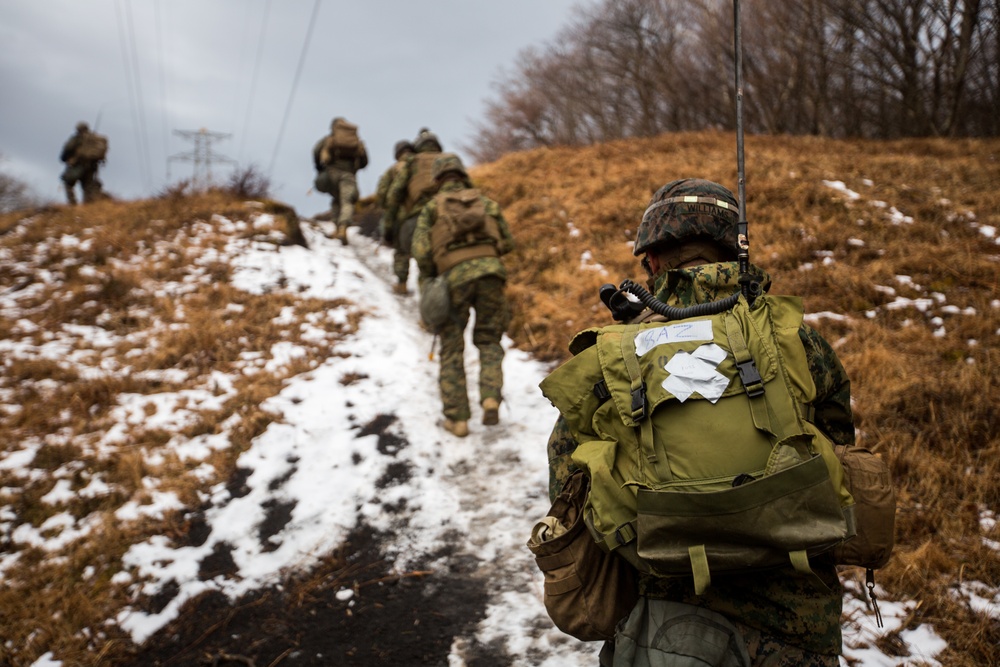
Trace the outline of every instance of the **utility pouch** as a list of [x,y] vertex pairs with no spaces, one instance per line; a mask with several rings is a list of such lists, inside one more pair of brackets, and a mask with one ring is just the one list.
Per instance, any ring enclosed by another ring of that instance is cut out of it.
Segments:
[[664,575],[692,574],[696,593],[703,592],[711,582],[710,571],[719,573],[791,564],[805,574],[811,573],[807,557],[835,547],[849,535],[848,519],[830,480],[826,462],[818,455],[761,478],[717,491],[690,492],[683,488],[658,490],[639,489],[637,495],[638,556],[650,564],[654,573]]
[[883,460],[866,448],[837,445],[834,450],[844,469],[846,485],[854,499],[857,533],[854,537],[835,548],[832,553],[835,564],[858,566],[873,569],[881,568],[888,563],[894,544],[894,525],[896,500],[888,467]]
[[727,618],[711,610],[688,604],[666,600],[643,598],[622,624],[616,637],[611,667],[627,667],[659,665],[669,665],[673,667],[749,667],[751,663],[742,634]]
[[422,320],[432,333],[438,333],[449,319],[451,306],[450,289],[447,278],[447,274],[441,274],[425,282],[420,291],[419,309]]
[[327,170],[324,169],[318,172],[314,180],[314,186],[317,191],[328,194],[334,194],[334,185]]
[[544,604],[551,619],[560,630],[583,641],[609,640],[613,638],[618,622],[628,615],[638,599],[638,589],[635,569],[616,554],[605,551],[594,541],[583,520],[583,509],[589,489],[589,480],[582,471],[577,471],[567,481],[545,519],[537,524],[527,545],[535,557],[537,565],[544,575]]

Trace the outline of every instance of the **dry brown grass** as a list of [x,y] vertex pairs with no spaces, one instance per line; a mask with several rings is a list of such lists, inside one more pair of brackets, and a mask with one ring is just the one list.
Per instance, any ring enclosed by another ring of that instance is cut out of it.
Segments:
[[[0,334],[5,340],[37,347],[57,339],[62,347],[40,354],[4,354],[0,383],[5,403],[22,409],[0,413],[0,449],[7,453],[36,446],[30,468],[52,474],[23,477],[18,470],[0,470],[0,504],[15,507],[16,523],[40,527],[50,518],[66,513],[91,523],[90,535],[57,558],[37,548],[0,540],[0,553],[18,551],[20,560],[8,572],[0,592],[0,664],[29,664],[46,649],[56,651],[67,665],[87,665],[113,658],[128,641],[103,623],[129,602],[125,587],[112,581],[129,546],[158,533],[182,544],[187,538],[188,520],[179,512],[122,523],[113,515],[127,500],[143,505],[151,501],[147,479],[159,479],[158,492],[173,492],[187,508],[199,508],[206,479],[190,474],[198,462],[182,461],[165,446],[175,436],[188,438],[217,433],[226,422],[231,447],[214,450],[207,460],[223,483],[233,474],[237,458],[276,417],[261,406],[282,389],[287,378],[313,368],[333,354],[336,341],[356,327],[360,314],[348,304],[293,296],[286,293],[250,294],[232,287],[230,264],[215,258],[236,235],[279,244],[294,242],[298,220],[292,208],[273,202],[243,202],[216,192],[200,196],[41,209],[27,220],[17,214],[0,218],[0,287],[19,293],[18,317],[0,317]],[[176,406],[191,413],[180,434],[145,423],[159,413],[154,396],[205,388],[222,399],[220,407],[204,408],[183,397]],[[142,418],[127,427],[110,455],[100,445],[114,421],[112,414],[127,393],[150,398],[141,409]],[[283,341],[306,349],[306,355],[274,370],[264,369],[274,345]],[[56,477],[70,482],[72,500],[54,504],[41,499],[56,487]],[[73,336],[74,326],[107,332],[110,341],[105,349],[93,348],[91,335]],[[109,493],[88,496],[77,492],[97,478],[112,488]],[[272,225],[234,227],[226,222],[253,220],[261,213],[274,215]],[[213,371],[233,377],[232,392],[212,382]],[[304,324],[326,331],[326,337],[305,336]],[[347,309],[347,318],[329,319],[326,311]]]
[[[129,545],[157,533],[183,544],[191,519],[178,513],[122,525],[112,514],[126,500],[145,501],[144,477],[153,475],[194,509],[202,482],[189,475],[191,464],[172,456],[150,458],[175,434],[134,425],[114,457],[101,456],[98,445],[122,394],[150,395],[207,385],[209,372],[246,368],[248,352],[266,359],[273,344],[289,340],[310,352],[280,373],[245,373],[220,409],[195,411],[183,435],[215,434],[226,419],[234,419],[229,448],[212,452],[208,460],[225,482],[238,457],[274,418],[261,404],[280,390],[286,377],[307,370],[336,351],[335,340],[355,327],[361,313],[352,309],[346,324],[312,319],[331,334],[325,343],[302,339],[299,327],[275,325],[276,315],[289,307],[297,320],[339,305],[275,293],[252,296],[231,288],[228,265],[209,259],[236,234],[284,244],[298,222],[293,211],[273,201],[253,205],[216,194],[42,209],[26,224],[20,216],[0,216],[0,288],[22,292],[23,322],[0,316],[0,338],[41,346],[49,333],[71,325],[99,327],[118,337],[108,351],[67,350],[92,368],[105,358],[131,371],[91,377],[51,357],[3,359],[0,393],[23,410],[0,414],[0,449],[13,452],[27,442],[39,443],[33,467],[55,472],[78,466],[70,479],[75,492],[96,475],[114,485],[114,493],[54,507],[39,500],[55,486],[52,479],[15,480],[12,471],[0,471],[0,505],[14,505],[19,520],[38,527],[58,512],[106,517],[62,560],[26,547],[16,568],[17,585],[0,586],[0,664],[27,665],[45,649],[56,650],[66,665],[84,665],[119,656],[128,639],[101,624],[126,602],[123,586],[111,582]],[[801,293],[809,311],[839,313],[848,319],[819,318],[814,325],[834,344],[851,376],[860,442],[885,456],[895,475],[899,496],[896,557],[878,576],[889,596],[919,601],[906,627],[931,622],[950,644],[941,662],[962,667],[1000,663],[1000,622],[974,613],[951,594],[961,581],[1000,582],[1000,554],[986,546],[979,518],[984,510],[1000,511],[1000,441],[997,410],[1000,248],[972,224],[1000,226],[1000,140],[846,142],[808,138],[747,137],[747,165],[753,260],[772,273],[775,293]],[[567,341],[578,329],[611,321],[596,295],[601,283],[644,278],[628,244],[652,191],[673,178],[698,175],[735,187],[735,139],[726,133],[702,132],[576,149],[548,149],[513,155],[471,171],[475,182],[502,204],[519,246],[508,261],[514,316],[510,332],[519,346],[552,363],[567,358]],[[275,229],[222,229],[223,220],[245,220],[257,211],[275,214]],[[929,299],[929,311],[887,307],[897,297]],[[841,180],[862,199],[852,203],[822,180]],[[912,224],[891,224],[889,206],[914,219]],[[5,654],[7,646],[26,647],[15,661]],[[83,239],[85,245],[57,242],[65,234]],[[45,266],[53,281],[22,266]],[[144,372],[181,369],[183,378]],[[171,293],[156,292],[151,285],[173,285]]]
[[[849,319],[820,318],[814,325],[834,344],[851,378],[860,443],[882,454],[891,464],[899,496],[896,557],[877,577],[890,595],[919,601],[908,627],[929,621],[950,642],[942,662],[962,666],[1000,664],[1000,621],[974,614],[951,595],[959,580],[1000,583],[1000,554],[983,545],[983,537],[1000,540],[1000,529],[984,536],[978,520],[982,511],[1000,511],[1000,307],[1000,247],[975,226],[1000,226],[1000,140],[912,140],[885,142],[754,136],[746,141],[747,192],[753,260],[773,275],[773,293],[802,294],[808,312],[833,312]],[[664,183],[683,177],[704,177],[736,189],[735,138],[729,133],[705,132],[617,142],[593,148],[559,148],[511,155],[471,172],[477,184],[502,204],[519,246],[509,260],[514,317],[510,332],[519,345],[552,362],[567,358],[566,342],[579,328],[612,321],[596,295],[600,283],[646,279],[628,244],[651,194]],[[932,301],[927,314],[915,308],[886,308],[897,296]],[[854,203],[822,181],[840,181],[862,197]],[[607,273],[580,268],[580,257],[588,251]],[[893,225],[891,207],[914,220]],[[909,276],[913,285],[902,284],[895,276]]]

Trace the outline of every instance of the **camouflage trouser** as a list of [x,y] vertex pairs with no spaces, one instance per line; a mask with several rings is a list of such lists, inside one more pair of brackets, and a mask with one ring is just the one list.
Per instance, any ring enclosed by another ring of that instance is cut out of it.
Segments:
[[413,216],[400,223],[394,233],[394,250],[393,271],[400,284],[405,284],[408,278],[410,266],[412,240],[417,220],[417,216]]
[[345,229],[353,221],[355,203],[359,197],[355,174],[334,168],[328,168],[327,173],[333,188],[333,192],[331,196],[331,217],[338,230]]
[[806,651],[707,609],[683,603],[641,597],[630,615],[618,624],[615,642],[606,642],[599,656],[600,667],[647,667],[676,664],[721,667],[839,667],[839,656],[818,654]]
[[504,355],[501,340],[509,318],[507,305],[504,294],[505,281],[497,276],[485,276],[452,288],[450,294],[452,306],[451,316],[440,332],[441,339],[439,384],[444,415],[452,420],[467,421],[471,415],[468,398],[464,365],[464,332],[469,319],[470,307],[475,309],[475,320],[472,339],[479,353],[480,370],[479,379],[479,402],[491,397],[500,400],[503,382],[502,363]]
[[74,189],[76,184],[80,182],[83,193],[83,202],[87,203],[99,200],[103,197],[102,183],[97,177],[98,167],[96,163],[82,163],[67,166],[61,177],[64,184],[68,202],[73,205],[77,203]]

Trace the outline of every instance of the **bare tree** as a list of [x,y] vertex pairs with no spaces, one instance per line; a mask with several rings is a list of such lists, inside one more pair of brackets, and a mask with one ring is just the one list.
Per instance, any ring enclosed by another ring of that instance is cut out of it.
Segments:
[[[1000,21],[997,0],[744,0],[743,20],[746,124],[750,132],[880,137],[941,135],[952,136],[996,135],[1000,125],[996,111],[1000,97]],[[734,126],[732,0],[609,0],[579,13],[549,47],[521,52],[512,72],[497,82],[469,151],[477,161],[491,160],[506,152],[539,146],[583,144],[620,138],[710,127],[730,129]]]

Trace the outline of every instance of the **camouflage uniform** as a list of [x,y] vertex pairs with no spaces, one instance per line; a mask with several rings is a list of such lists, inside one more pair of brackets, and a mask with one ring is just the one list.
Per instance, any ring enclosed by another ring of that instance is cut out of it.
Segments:
[[[408,280],[413,236],[418,216],[430,197],[425,195],[408,206],[407,199],[408,189],[411,179],[415,177],[418,163],[414,154],[405,158],[388,189],[386,197],[386,220],[390,225],[395,251],[393,269],[399,284],[404,286]],[[425,133],[413,143],[416,153],[441,153],[441,146],[435,136]]]
[[[379,224],[379,233],[384,242],[388,244],[393,244],[392,225],[387,212],[389,189],[405,162],[405,158],[413,153],[413,145],[408,141],[401,141],[396,144],[394,151],[395,162],[383,173],[378,182],[375,194],[375,204],[384,211]],[[394,266],[394,273],[398,273]]]
[[72,205],[77,203],[75,192],[76,183],[81,183],[84,203],[92,202],[105,197],[101,182],[97,177],[100,161],[85,159],[77,155],[77,151],[85,140],[90,131],[86,123],[80,122],[76,128],[76,133],[67,140],[62,149],[60,156],[60,160],[65,163],[66,167],[60,177],[64,184],[68,203]]
[[[841,642],[842,589],[834,566],[813,564],[813,570],[826,587],[825,591],[789,567],[771,572],[713,577],[712,584],[701,596],[696,595],[690,577],[668,578],[640,574],[640,595],[701,606],[724,615],[742,631],[753,665],[838,667]],[[815,424],[837,444],[854,445],[855,437],[850,399],[850,382],[842,364],[829,344],[813,329],[804,323],[798,331],[816,387]],[[682,307],[719,300],[740,290],[738,262],[732,261],[665,270],[652,280],[651,290],[659,300],[671,306]],[[647,234],[658,239],[678,242],[692,238],[711,238],[721,244],[735,243],[735,214],[724,228],[708,220],[710,213],[697,210],[701,203],[694,203],[682,213],[674,212],[667,231],[655,221],[637,236],[636,254],[650,250]],[[577,445],[563,418],[559,417],[548,441],[550,496],[553,500],[575,467],[570,457]],[[731,193],[720,186],[717,193],[700,182],[699,194],[706,193],[736,205]],[[750,271],[765,293],[770,286],[770,277],[762,270],[751,265]],[[606,654],[613,654],[610,644],[602,654],[601,665],[611,665]],[[662,188],[645,215],[653,211]]]
[[[501,399],[503,379],[502,370],[503,349],[501,339],[509,320],[509,310],[504,294],[507,272],[499,257],[482,257],[464,261],[450,269],[447,274],[452,308],[451,316],[439,333],[441,338],[439,383],[444,416],[455,421],[468,421],[470,413],[464,365],[464,333],[469,317],[470,307],[476,310],[472,341],[479,351],[480,365],[479,393],[481,402],[488,398]],[[430,229],[438,219],[437,202],[432,199],[420,213],[413,236],[412,249],[420,274],[421,283],[438,275],[432,254]],[[501,255],[511,251],[515,245],[509,229],[497,203],[483,196],[487,213],[498,221],[502,239],[496,250]],[[441,191],[461,190],[471,186],[468,182],[448,181],[441,186]]]
[[339,155],[333,155],[325,163],[321,156],[327,136],[323,136],[314,146],[313,153],[314,166],[317,172],[325,172],[334,189],[331,195],[331,217],[335,224],[337,237],[346,242],[346,231],[354,217],[354,205],[359,198],[356,176],[357,171],[366,167],[369,161],[364,143],[360,143],[358,155],[350,157]]

